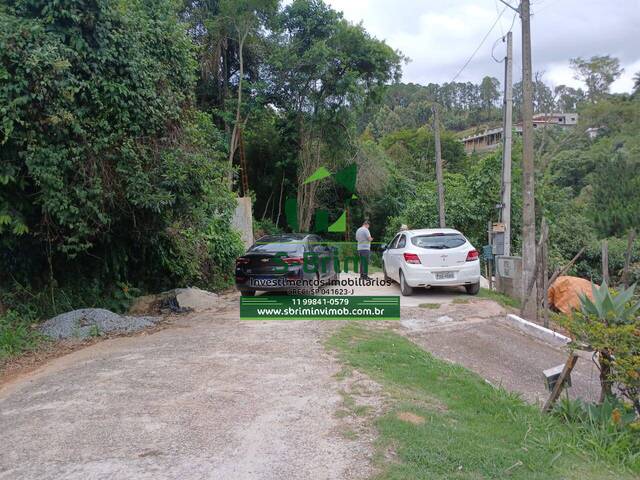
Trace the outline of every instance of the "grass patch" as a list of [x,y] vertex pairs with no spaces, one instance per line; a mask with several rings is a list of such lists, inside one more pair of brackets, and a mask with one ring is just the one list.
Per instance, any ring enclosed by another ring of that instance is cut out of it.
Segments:
[[440,308],[440,304],[436,303],[423,303],[419,305],[420,308],[431,309],[435,310]]
[[342,390],[339,393],[344,401],[342,403],[343,409],[338,411],[342,417],[347,416],[351,416],[360,417],[365,416],[371,411],[371,407],[364,405],[358,405],[352,395]]
[[0,316],[0,360],[2,360],[29,351],[36,349],[38,345],[43,338],[38,332],[31,328],[32,318],[23,316],[14,311],[10,310]]
[[466,304],[470,303],[470,300],[467,298],[461,297],[457,297],[452,300],[452,304]]
[[[403,337],[387,331],[371,331],[351,325],[342,329],[329,340],[329,346],[337,351],[344,362],[382,384],[392,395],[395,404],[390,412],[376,419],[381,452],[392,448],[397,454],[397,461],[384,464],[380,479],[487,479],[491,478],[538,479],[560,478],[573,479],[636,478],[628,467],[636,469],[639,465],[623,466],[579,446],[573,431],[556,417],[542,414],[536,407],[526,404],[516,395],[490,386],[478,376],[462,367],[438,360]],[[433,401],[427,402],[417,401],[420,396]]]
[[520,300],[495,291],[484,288],[481,288],[478,294],[478,297],[487,299],[492,300],[498,303],[504,307],[509,308],[520,309],[521,305]]

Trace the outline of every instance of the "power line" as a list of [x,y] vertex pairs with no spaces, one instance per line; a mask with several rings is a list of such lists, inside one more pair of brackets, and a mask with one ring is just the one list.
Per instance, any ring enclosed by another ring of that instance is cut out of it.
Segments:
[[[496,12],[498,14],[500,14],[499,6],[498,4],[498,0],[494,0]],[[500,21],[500,28],[502,36],[506,35],[505,34],[504,29],[502,23],[502,21]]]
[[500,63],[504,62],[505,58],[504,58],[500,60],[496,58],[494,54],[495,48],[499,41],[504,40],[505,37],[504,36],[497,38],[492,47],[491,53],[491,56],[496,63]]
[[[491,54],[491,56],[495,62],[500,63],[504,62],[504,58],[501,60],[496,59],[494,53],[496,46],[500,40],[505,41],[506,34],[503,34],[503,36],[498,38],[494,43],[492,47]],[[507,33],[511,32],[513,28],[517,14],[518,13],[514,13],[511,24],[509,28]]]
[[467,67],[473,59],[477,53],[484,44],[487,39],[492,32],[495,27],[504,13],[508,7],[504,7],[502,11],[499,14],[489,30],[484,37],[478,46],[466,62],[462,67],[456,74],[450,82],[453,83]]

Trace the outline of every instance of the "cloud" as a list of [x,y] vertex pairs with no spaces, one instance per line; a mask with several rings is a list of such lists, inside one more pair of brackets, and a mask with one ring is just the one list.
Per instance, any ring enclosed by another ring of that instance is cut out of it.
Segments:
[[[504,7],[498,0],[400,0],[392,2],[385,0],[327,0],[335,9],[343,11],[346,18],[353,22],[363,22],[366,29],[412,59],[411,63],[405,66],[403,81],[422,83],[450,81],[478,45]],[[532,0],[532,30],[534,71],[545,71],[545,80],[555,85],[564,84],[580,86],[569,67],[569,58],[611,54],[620,59],[626,73],[611,87],[616,92],[629,91],[632,87],[632,76],[640,67],[640,51],[637,47],[640,30],[640,0]],[[504,48],[499,39],[509,26],[515,13],[507,8],[494,30],[460,77],[460,81],[478,81],[487,74],[502,79],[504,66],[491,60],[491,51],[495,41],[495,56],[504,57]],[[521,76],[520,20],[515,18],[514,29],[514,78],[517,82]]]

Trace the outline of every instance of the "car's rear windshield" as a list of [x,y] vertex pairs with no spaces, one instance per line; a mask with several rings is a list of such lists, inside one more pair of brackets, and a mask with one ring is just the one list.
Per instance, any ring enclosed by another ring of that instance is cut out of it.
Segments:
[[302,240],[300,240],[289,242],[282,242],[281,238],[279,243],[277,240],[273,241],[267,238],[264,238],[257,241],[249,250],[250,253],[296,253],[303,250]]
[[411,238],[411,242],[417,247],[429,249],[449,249],[459,247],[466,243],[465,237],[460,234],[455,234],[451,233],[449,234],[432,234],[415,236]]

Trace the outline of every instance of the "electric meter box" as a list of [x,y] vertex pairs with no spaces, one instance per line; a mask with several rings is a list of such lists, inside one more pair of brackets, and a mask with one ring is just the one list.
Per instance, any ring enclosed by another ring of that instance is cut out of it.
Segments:
[[505,226],[504,223],[494,223],[492,226],[492,231],[491,235],[492,243],[492,250],[494,255],[504,255]]

